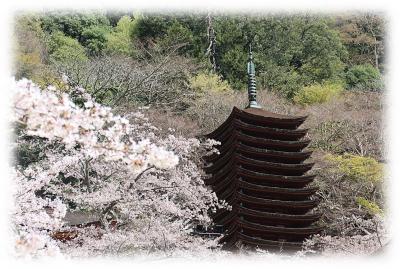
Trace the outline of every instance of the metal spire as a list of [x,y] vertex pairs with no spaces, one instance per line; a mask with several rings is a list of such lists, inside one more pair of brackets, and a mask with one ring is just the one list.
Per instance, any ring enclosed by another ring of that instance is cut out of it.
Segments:
[[251,46],[251,42],[249,45],[249,59],[247,64],[248,84],[248,92],[249,104],[246,108],[261,108],[261,106],[257,104],[256,97],[257,92],[256,89],[255,69],[255,66],[253,60]]

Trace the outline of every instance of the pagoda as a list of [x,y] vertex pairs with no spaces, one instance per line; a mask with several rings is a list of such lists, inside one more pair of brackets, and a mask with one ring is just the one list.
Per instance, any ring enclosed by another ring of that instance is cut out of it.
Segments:
[[224,200],[231,206],[231,210],[220,209],[212,216],[215,224],[222,227],[223,236],[220,242],[228,249],[234,249],[241,245],[266,249],[291,250],[296,250],[300,249],[304,240],[310,236],[320,232],[323,228],[313,224],[320,219],[321,214],[312,212],[319,202],[313,197],[318,188],[308,187],[316,175],[306,173],[314,166],[312,162],[307,162],[313,152],[305,149],[311,141],[305,138],[307,130],[298,127],[306,120],[306,116],[296,117],[278,114],[261,109],[256,100],[255,68],[250,47],[249,57],[247,69],[249,105],[244,109],[234,107],[229,117],[215,130],[205,137],[222,142],[218,148],[220,153],[205,157],[206,164],[204,169],[209,176],[205,181],[213,190],[219,199]]

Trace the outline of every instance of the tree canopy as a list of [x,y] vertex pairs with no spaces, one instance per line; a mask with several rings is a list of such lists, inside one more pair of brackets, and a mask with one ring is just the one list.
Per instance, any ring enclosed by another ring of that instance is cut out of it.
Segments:
[[[342,82],[347,83],[352,66],[370,64],[374,69],[384,70],[383,48],[384,44],[384,19],[376,14],[331,15],[319,16],[306,14],[280,15],[250,15],[240,14],[234,15],[210,14],[162,14],[123,12],[108,13],[102,12],[77,13],[66,11],[57,11],[36,15],[36,32],[41,32],[40,37],[34,37],[47,46],[50,58],[59,60],[70,57],[72,53],[79,54],[80,58],[110,55],[122,55],[130,57],[134,60],[147,60],[154,56],[152,51],[166,55],[174,53],[193,60],[198,63],[203,72],[214,71],[235,90],[244,90],[247,80],[245,67],[250,42],[253,47],[258,87],[276,90],[291,100],[303,87],[315,84]],[[210,27],[215,35],[213,62],[209,61]]]

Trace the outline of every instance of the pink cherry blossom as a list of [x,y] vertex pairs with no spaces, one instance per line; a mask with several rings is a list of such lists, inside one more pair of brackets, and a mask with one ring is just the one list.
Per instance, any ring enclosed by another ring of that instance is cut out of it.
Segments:
[[[76,105],[68,94],[58,94],[53,87],[42,90],[31,81],[25,79],[14,82],[14,120],[23,127],[23,131],[16,139],[17,144],[29,144],[34,142],[25,139],[26,134],[40,141],[42,159],[23,167],[18,165],[14,167],[15,191],[15,205],[12,217],[16,238],[16,255],[37,257],[47,255],[89,256],[98,255],[131,255],[144,251],[199,250],[218,245],[215,240],[193,236],[191,232],[198,224],[206,226],[212,224],[208,213],[226,205],[223,201],[219,201],[214,193],[204,185],[200,157],[212,151],[216,142],[209,140],[201,142],[197,139],[188,139],[172,135],[164,136],[144,116],[140,111],[125,115],[115,115],[110,108],[97,103],[83,88],[74,89],[85,101],[82,107]],[[74,238],[64,241],[54,235],[61,232],[74,234]],[[94,224],[77,226],[71,222],[75,215],[84,216],[79,222]]]

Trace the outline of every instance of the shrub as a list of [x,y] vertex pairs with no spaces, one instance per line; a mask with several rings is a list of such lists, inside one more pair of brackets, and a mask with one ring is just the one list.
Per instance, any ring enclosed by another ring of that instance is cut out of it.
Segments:
[[90,55],[100,55],[105,46],[107,40],[106,36],[109,31],[109,27],[97,26],[92,26],[92,27],[85,29],[82,33],[82,42],[85,47]]
[[344,120],[340,121],[336,120],[325,120],[314,127],[311,133],[312,139],[313,137],[311,147],[315,148],[333,153],[343,153],[343,140],[347,138],[346,134],[351,132],[350,131],[351,122]]
[[178,49],[179,53],[186,54],[187,51],[192,48],[193,41],[194,39],[193,35],[189,29],[177,21],[174,21],[171,26],[167,29],[165,36],[164,36],[159,40],[158,45],[163,49],[168,49],[176,45],[183,45],[184,43],[184,46]]
[[115,27],[113,32],[109,33],[106,37],[107,37],[107,41],[105,47],[105,51],[111,54],[116,53],[126,55],[132,55],[134,52],[131,40],[131,36],[133,35],[138,20],[133,20],[128,16],[123,16],[118,22],[116,27]]
[[87,58],[84,47],[76,39],[69,37],[65,36],[62,32],[56,32],[51,35],[48,44],[49,54],[50,52],[50,57],[53,61],[60,62],[65,62],[73,60],[85,61]]
[[371,215],[382,214],[383,214],[383,210],[374,202],[368,200],[362,197],[357,197],[356,200],[357,204],[366,209]]
[[297,106],[292,106],[292,113],[297,114],[305,114],[309,116],[303,126],[309,129],[309,135],[312,141],[311,146],[315,149],[320,149],[335,154],[340,154],[349,153],[357,155],[373,157],[377,160],[384,160],[386,157],[386,149],[383,142],[385,138],[383,130],[384,126],[381,117],[381,113],[384,103],[383,96],[378,92],[345,91],[339,98],[335,98],[328,102],[303,107],[301,110],[297,110]]
[[283,94],[286,98],[291,99],[301,90],[304,84],[304,80],[300,74],[296,72],[291,70],[287,70],[286,68],[278,66],[274,63],[268,62],[266,65],[265,69],[269,71],[260,73],[258,81],[260,84],[261,88],[266,88],[273,89]]
[[43,87],[41,88],[46,88],[49,86],[53,86],[60,90],[64,91],[68,90],[68,86],[66,83],[60,76],[51,66],[43,65],[40,69],[36,70],[36,72],[32,74],[31,78],[34,79],[38,86]]
[[334,156],[328,154],[327,159],[338,165],[339,170],[343,173],[350,179],[357,181],[371,182],[374,183],[381,182],[383,179],[383,165],[374,159],[370,157],[366,157],[349,154],[342,155]]
[[343,91],[343,87],[341,83],[335,82],[327,82],[322,84],[314,84],[310,86],[303,87],[294,97],[295,102],[303,105],[307,105],[317,103],[323,103],[338,95]]
[[233,91],[227,81],[223,80],[221,77],[216,74],[210,73],[201,73],[189,79],[191,88],[201,93],[208,92],[208,91],[219,92],[224,92]]
[[[370,213],[372,208],[375,208],[372,203],[363,203],[361,199],[356,198],[361,197],[369,201],[373,201],[380,208],[384,208],[384,195],[383,182],[371,181],[370,171],[378,170],[378,175],[374,178],[382,178],[382,172],[381,167],[375,170],[373,165],[368,165],[366,160],[363,165],[358,164],[355,160],[364,159],[374,159],[351,155],[336,156],[330,155],[326,155],[322,152],[316,151],[313,159],[318,160],[314,172],[318,175],[312,185],[318,186],[319,190],[317,194],[321,202],[316,210],[323,213],[320,223],[326,227],[324,234],[334,236],[357,236],[375,232],[375,225],[371,226],[367,224],[376,216]],[[366,206],[360,206],[360,202]]]
[[118,32],[114,32],[107,35],[107,41],[105,49],[105,52],[111,54],[118,53],[116,54],[128,55],[132,55],[132,46],[130,43],[130,38],[122,33]]
[[107,27],[110,23],[108,17],[105,13],[101,12],[78,12],[70,10],[62,11],[58,10],[42,13],[41,18],[41,27],[44,31],[48,33],[52,33],[58,31],[62,31],[66,35],[75,39],[81,41],[82,37],[82,32],[86,29],[90,28],[94,26]]
[[346,76],[346,81],[349,89],[363,90],[367,90],[378,91],[383,89],[383,85],[380,73],[378,69],[369,64],[364,64],[362,65],[357,65],[352,67],[347,71]]

